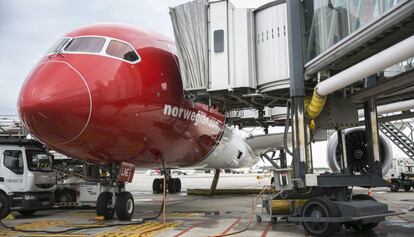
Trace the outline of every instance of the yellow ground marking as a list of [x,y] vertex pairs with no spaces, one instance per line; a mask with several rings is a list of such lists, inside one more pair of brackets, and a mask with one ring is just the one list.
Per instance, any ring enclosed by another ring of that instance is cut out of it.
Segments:
[[[28,223],[23,224],[15,226],[16,229],[27,230],[43,230],[49,228],[49,227],[58,226],[62,225],[66,223],[65,221],[55,221],[49,220],[51,221],[39,221]],[[17,233],[20,236],[47,236],[45,235],[41,235],[26,233],[19,232],[6,229],[0,227],[0,237],[7,237],[16,236]],[[59,236],[55,234],[51,235],[46,235],[49,236]]]
[[16,227],[17,229],[28,230],[43,230],[50,227],[62,225],[68,223],[65,221],[60,221],[46,220],[44,221],[38,221],[24,224],[18,225]]
[[185,212],[181,213],[177,212],[178,213],[167,213],[167,217],[194,217],[205,216],[205,213],[183,213]]
[[[32,234],[28,235],[22,235],[25,237],[25,236],[30,237],[28,236],[33,237],[87,237],[90,235],[80,234]],[[21,234],[20,236],[22,236]]]
[[180,224],[176,223],[164,223],[166,224],[155,222],[149,222],[142,224],[130,225],[126,226],[116,229],[112,230],[96,235],[96,237],[151,237],[154,235],[153,234],[157,233],[171,229],[176,226]]
[[94,212],[75,212],[71,213],[72,216],[79,217],[95,218],[96,217],[96,213]]

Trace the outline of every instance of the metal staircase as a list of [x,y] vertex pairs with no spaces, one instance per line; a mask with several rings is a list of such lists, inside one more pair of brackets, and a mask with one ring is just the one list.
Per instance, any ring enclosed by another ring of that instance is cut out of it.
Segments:
[[[407,128],[411,129],[411,133],[412,135],[413,128],[411,124],[403,121],[397,121],[393,123],[389,122],[379,124],[379,128],[384,135],[385,135],[398,147],[411,159],[414,160],[414,143],[413,139],[409,137],[404,133],[403,134],[403,130]],[[402,125],[398,127],[399,126],[395,125],[400,123]]]

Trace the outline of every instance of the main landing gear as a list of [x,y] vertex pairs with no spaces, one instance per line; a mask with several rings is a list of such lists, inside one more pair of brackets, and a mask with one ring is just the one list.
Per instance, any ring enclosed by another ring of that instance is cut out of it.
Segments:
[[[172,178],[171,175],[170,170],[167,170],[167,175],[166,186],[169,193],[176,193],[181,192],[181,180],[178,178]],[[153,189],[153,193],[163,193],[164,179],[165,178],[157,178],[153,180],[153,184],[152,189]]]

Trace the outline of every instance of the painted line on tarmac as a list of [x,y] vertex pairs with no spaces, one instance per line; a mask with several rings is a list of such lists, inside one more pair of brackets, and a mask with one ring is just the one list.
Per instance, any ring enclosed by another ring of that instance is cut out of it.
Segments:
[[401,215],[397,215],[397,217],[407,222],[408,223],[412,224],[413,222],[405,218],[400,216]]
[[240,222],[241,218],[239,218],[232,224],[223,232],[220,234],[225,234],[229,232],[234,226]]
[[270,229],[270,223],[267,223],[263,232],[262,231],[261,237],[266,237],[267,234]]
[[206,221],[195,224],[184,230],[175,235],[174,236],[174,237],[178,237],[183,235],[184,234],[197,227],[202,226],[206,224],[214,223],[218,222],[215,220],[209,220],[211,221]]

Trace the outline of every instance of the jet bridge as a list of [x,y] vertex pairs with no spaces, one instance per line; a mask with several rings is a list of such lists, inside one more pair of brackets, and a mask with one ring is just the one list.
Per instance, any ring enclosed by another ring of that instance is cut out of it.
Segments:
[[[414,108],[412,88],[414,79],[412,72],[414,53],[414,2],[409,0],[393,1],[274,1],[256,9],[239,8],[229,1],[208,0],[197,0],[171,9],[170,13],[174,28],[185,91],[190,100],[200,101],[227,113],[229,125],[254,126],[263,126],[266,132],[269,126],[285,125],[285,135],[288,127],[292,127],[291,152],[287,144],[287,136],[284,137],[283,151],[292,156],[292,165],[288,167],[285,155],[275,160],[274,187],[281,192],[270,199],[285,207],[286,198],[296,199],[304,197],[308,199],[303,205],[292,205],[289,212],[274,217],[284,217],[293,222],[301,222],[308,232],[317,236],[330,236],[344,223],[358,231],[372,229],[387,216],[399,214],[389,211],[387,204],[382,204],[367,196],[353,196],[349,186],[372,187],[386,187],[382,172],[382,150],[379,137],[379,122],[405,118],[412,115],[411,111],[390,117],[379,118],[376,105],[390,106],[387,112],[397,112]],[[316,132],[329,129],[337,132],[337,144],[334,157],[340,166],[338,172],[327,174],[314,174],[311,143]],[[353,137],[344,130],[362,124],[364,128],[363,149],[350,152],[349,140]],[[352,162],[363,157],[367,160],[364,168],[357,170]],[[257,111],[255,118],[243,118],[244,111],[253,109]],[[322,214],[325,218],[314,218],[321,209],[329,211]],[[358,121],[358,109],[363,109],[363,121]],[[278,108],[285,113],[274,114],[273,108]],[[404,106],[388,103],[402,101]]]

